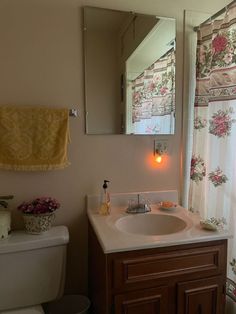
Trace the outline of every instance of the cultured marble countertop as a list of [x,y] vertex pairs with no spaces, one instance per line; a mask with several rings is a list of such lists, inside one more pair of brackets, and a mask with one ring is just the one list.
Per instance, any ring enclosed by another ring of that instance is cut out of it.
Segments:
[[87,211],[88,218],[96,234],[104,253],[112,253],[116,252],[136,250],[152,248],[169,246],[185,244],[218,240],[223,239],[227,239],[232,237],[232,233],[228,230],[214,231],[203,230],[200,225],[200,215],[192,213],[180,206],[172,211],[164,211],[160,209],[158,205],[154,204],[151,207],[151,213],[137,214],[135,215],[163,214],[176,216],[182,219],[186,222],[186,226],[183,230],[176,233],[165,235],[148,235],[132,234],[119,230],[116,226],[116,222],[121,218],[128,215],[133,215],[125,212],[127,206],[111,206],[111,215],[105,216],[99,215],[97,209],[89,208]]

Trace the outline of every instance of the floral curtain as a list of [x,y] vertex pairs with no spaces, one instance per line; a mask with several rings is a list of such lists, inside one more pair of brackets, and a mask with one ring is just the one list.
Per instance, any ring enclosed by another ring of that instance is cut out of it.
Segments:
[[172,133],[173,127],[173,121],[172,123],[175,107],[175,52],[173,48],[166,54],[147,69],[137,78],[132,83],[132,121],[136,134],[139,133]]
[[[203,218],[209,218],[214,217],[218,219],[224,218],[227,221],[228,227],[236,228],[236,224],[234,216],[236,212],[236,6],[235,4],[228,9],[228,11],[222,20],[216,20],[210,24],[200,26],[198,33],[197,54],[196,77],[196,88],[194,116],[193,153],[191,163],[189,203],[190,210],[200,213]],[[236,257],[236,241],[234,240],[229,242],[229,277],[236,282],[236,262],[232,259]]]

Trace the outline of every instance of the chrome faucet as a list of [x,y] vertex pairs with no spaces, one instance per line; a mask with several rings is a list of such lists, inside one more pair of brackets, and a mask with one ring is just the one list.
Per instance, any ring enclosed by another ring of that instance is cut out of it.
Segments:
[[126,210],[127,213],[131,213],[134,214],[139,213],[143,213],[150,212],[151,211],[151,207],[146,203],[140,203],[140,194],[138,194],[138,203],[129,205],[127,209]]

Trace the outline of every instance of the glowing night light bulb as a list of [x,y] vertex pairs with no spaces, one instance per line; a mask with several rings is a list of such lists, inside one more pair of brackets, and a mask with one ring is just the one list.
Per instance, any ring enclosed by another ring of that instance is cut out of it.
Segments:
[[162,161],[162,156],[159,154],[158,153],[155,157],[155,159],[157,163],[161,163]]

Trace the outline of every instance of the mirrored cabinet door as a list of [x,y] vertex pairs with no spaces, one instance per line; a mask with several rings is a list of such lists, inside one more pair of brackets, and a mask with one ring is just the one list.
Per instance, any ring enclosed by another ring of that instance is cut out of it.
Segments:
[[91,7],[84,7],[84,41],[85,75],[86,134],[139,134],[144,135],[173,134],[175,125],[175,48],[176,26],[175,19],[142,14]]

